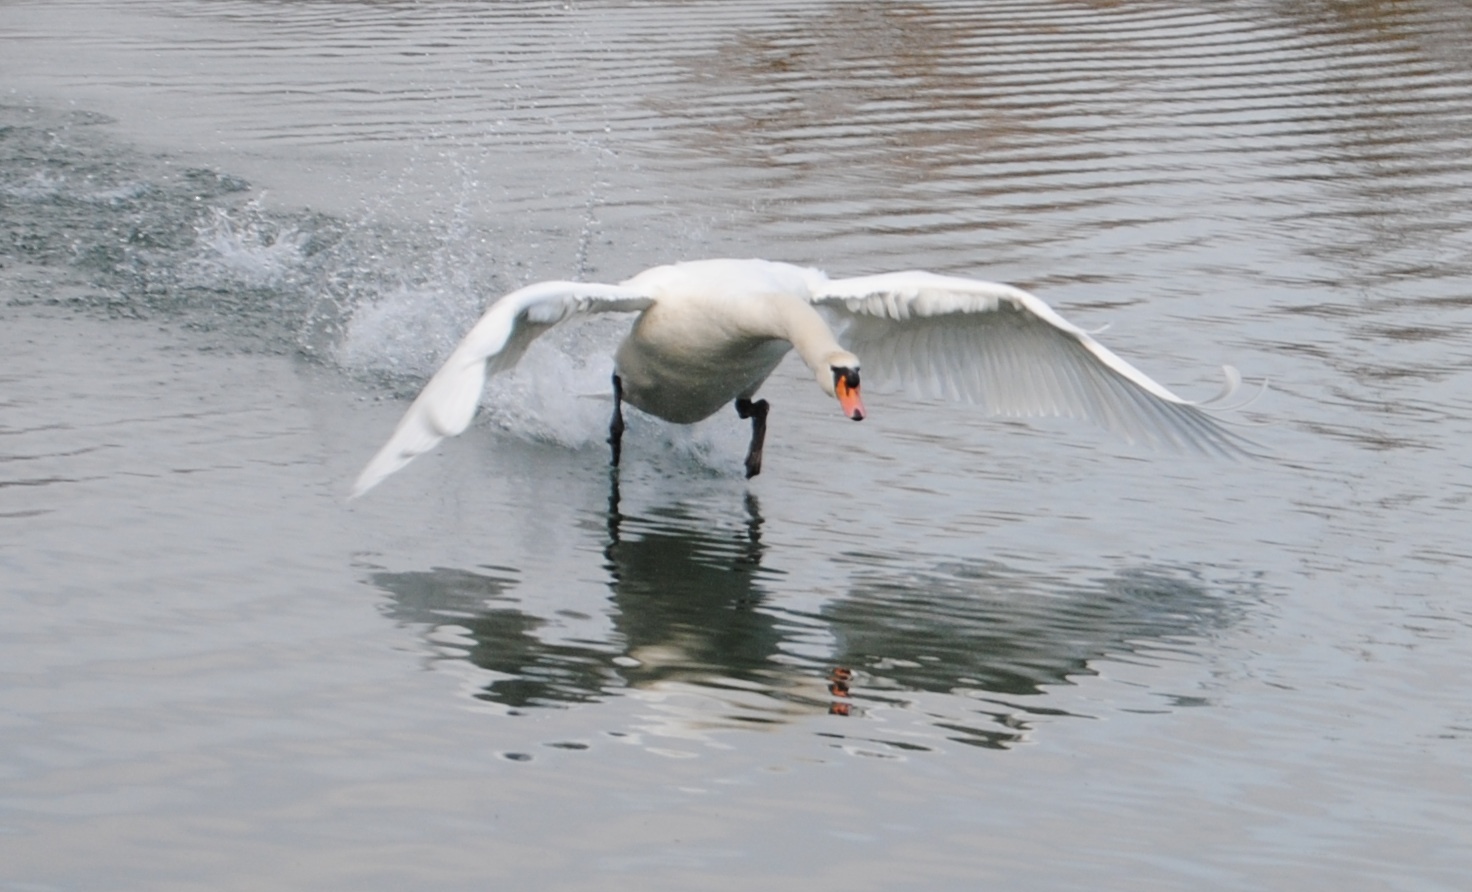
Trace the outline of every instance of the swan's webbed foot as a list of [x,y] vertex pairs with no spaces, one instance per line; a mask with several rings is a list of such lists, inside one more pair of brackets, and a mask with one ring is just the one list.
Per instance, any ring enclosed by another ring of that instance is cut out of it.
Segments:
[[752,401],[745,398],[736,399],[735,406],[739,418],[752,418],[752,437],[748,453],[745,460],[746,478],[750,479],[760,473],[766,429],[766,420],[770,404],[765,400]]
[[619,466],[621,454],[621,440],[625,427],[621,409],[622,399],[622,386],[620,378],[616,372],[612,377],[614,400],[614,408],[609,431],[608,442],[612,450],[611,465],[615,468]]

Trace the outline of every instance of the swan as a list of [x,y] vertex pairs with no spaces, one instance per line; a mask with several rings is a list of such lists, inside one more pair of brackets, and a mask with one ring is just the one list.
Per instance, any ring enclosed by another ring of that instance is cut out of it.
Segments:
[[[867,377],[908,386],[925,394],[970,400],[1001,416],[1062,415],[1087,417],[1134,440],[1227,455],[1243,454],[1245,441],[1225,429],[1196,403],[1185,401],[1126,362],[1029,292],[1008,285],[913,270],[833,280],[817,269],[764,260],[713,259],[651,267],[618,285],[567,281],[543,281],[509,293],[490,306],[427,383],[386,442],[357,477],[350,497],[359,497],[444,439],[464,431],[475,413],[487,376],[514,366],[534,339],[562,321],[585,313],[636,312],[631,330],[616,350],[613,383],[614,406],[608,439],[614,467],[620,462],[624,402],[670,422],[688,424],[705,419],[729,403],[753,428],[744,470],[748,478],[760,473],[769,403],[755,394],[789,350],[795,350],[814,374],[818,388],[837,401],[844,415],[857,422],[867,415],[860,394],[860,358]],[[1226,366],[1227,388],[1212,403],[1234,391],[1241,378]]]

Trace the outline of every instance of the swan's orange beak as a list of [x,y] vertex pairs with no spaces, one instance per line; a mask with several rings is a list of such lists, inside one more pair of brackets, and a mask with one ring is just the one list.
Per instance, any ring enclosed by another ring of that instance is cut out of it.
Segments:
[[857,372],[850,370],[837,370],[835,374],[835,394],[845,415],[855,421],[863,420],[866,413],[860,395],[859,379]]

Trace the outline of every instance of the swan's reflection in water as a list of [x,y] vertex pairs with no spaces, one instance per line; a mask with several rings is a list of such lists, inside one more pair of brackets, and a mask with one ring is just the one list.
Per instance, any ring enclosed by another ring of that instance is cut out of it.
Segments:
[[838,640],[837,661],[878,670],[885,682],[902,688],[942,692],[964,687],[1008,695],[1035,695],[1074,676],[1092,674],[1089,663],[1104,657],[1173,650],[1193,651],[1202,638],[1235,622],[1244,610],[1240,600],[1210,590],[1188,570],[1128,569],[1087,584],[1041,579],[992,561],[943,563],[930,570],[887,571],[883,569],[857,573],[848,597],[835,602],[823,612]]
[[[372,582],[393,596],[386,612],[399,621],[421,625],[444,658],[466,660],[489,673],[475,696],[515,709],[579,704],[622,694],[700,690],[721,705],[696,725],[727,727],[829,712],[854,713],[900,705],[921,694],[953,695],[965,707],[931,723],[952,741],[1005,748],[1026,735],[1031,716],[1060,713],[1044,696],[1048,688],[1094,672],[1090,664],[1102,659],[1153,659],[1171,650],[1194,655],[1203,641],[1236,623],[1246,609],[1245,598],[1182,569],[1133,568],[1091,581],[1041,575],[989,560],[930,560],[918,555],[847,554],[833,560],[833,570],[846,576],[846,593],[815,612],[791,609],[784,574],[767,568],[762,516],[756,496],[746,493],[740,514],[713,516],[712,510],[681,503],[625,515],[615,480],[604,520],[603,567],[611,593],[608,634],[599,640],[552,640],[539,632],[556,618],[533,615],[516,598],[517,571],[493,567],[375,574]],[[829,642],[822,657],[811,657],[814,639]]]
[[777,614],[759,609],[767,594],[762,581],[773,574],[763,569],[762,516],[757,498],[749,492],[744,497],[744,522],[734,527],[715,524],[683,505],[654,509],[643,517],[627,517],[621,512],[618,482],[613,481],[608,514],[608,542],[604,552],[616,611],[615,624],[622,636],[626,658],[621,671],[629,685],[646,685],[672,678],[724,678],[753,681],[771,672],[782,638]]
[[1049,704],[1046,689],[1097,672],[1091,665],[1101,660],[1153,661],[1174,651],[1186,656],[1200,651],[1202,641],[1238,622],[1247,609],[1238,593],[1214,591],[1188,570],[1128,569],[1089,583],[1048,580],[992,561],[945,562],[927,570],[868,569],[857,572],[849,594],[822,611],[836,639],[834,662],[860,671],[866,696],[880,701],[918,691],[966,697],[969,715],[949,718],[936,716],[934,723],[953,741],[990,748],[1007,748],[1026,738],[1036,716],[1069,714]]
[[513,606],[500,606],[517,583],[516,572],[487,566],[485,573],[446,568],[418,572],[373,574],[373,582],[394,596],[386,613],[395,620],[427,627],[427,637],[453,659],[463,659],[497,676],[478,696],[515,708],[596,700],[611,680],[606,667],[608,655],[591,648],[545,641],[536,632],[548,622]]
[[597,699],[631,687],[646,688],[674,680],[766,686],[777,671],[772,659],[783,639],[779,614],[758,609],[766,595],[762,579],[778,575],[762,568],[762,518],[756,496],[747,493],[739,521],[710,519],[685,504],[656,508],[639,517],[624,515],[616,477],[611,485],[602,555],[612,597],[612,633],[606,641],[552,642],[537,634],[550,620],[527,612],[510,595],[519,582],[515,570],[486,567],[477,572],[440,567],[425,572],[375,573],[371,581],[393,596],[387,612],[395,620],[427,626],[431,641],[497,676],[477,696],[513,707],[563,705]]

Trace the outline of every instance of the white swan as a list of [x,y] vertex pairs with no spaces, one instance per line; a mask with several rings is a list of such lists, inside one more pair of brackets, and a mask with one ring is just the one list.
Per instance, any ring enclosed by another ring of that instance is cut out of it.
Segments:
[[[748,478],[760,472],[768,403],[752,398],[789,349],[796,349],[825,393],[836,398],[846,416],[859,421],[866,415],[859,394],[859,352],[865,357],[865,375],[927,393],[978,402],[995,414],[1017,416],[1063,415],[1088,417],[1130,438],[1223,454],[1243,453],[1243,441],[1219,425],[1197,405],[1177,397],[1025,291],[1006,285],[915,271],[833,280],[818,270],[756,259],[695,261],[651,268],[618,285],[556,281],[533,284],[504,296],[487,310],[422,390],[389,439],[357,477],[351,496],[360,496],[444,438],[462,432],[473,418],[487,375],[512,367],[538,335],[575,314],[601,312],[638,312],[631,331],[617,349],[613,382],[615,402],[609,438],[614,466],[619,463],[623,401],[670,422],[693,424],[733,401],[740,416],[754,421],[746,468]],[[1240,381],[1234,369],[1227,368],[1229,394]],[[818,310],[825,310],[839,326],[841,340]]]

